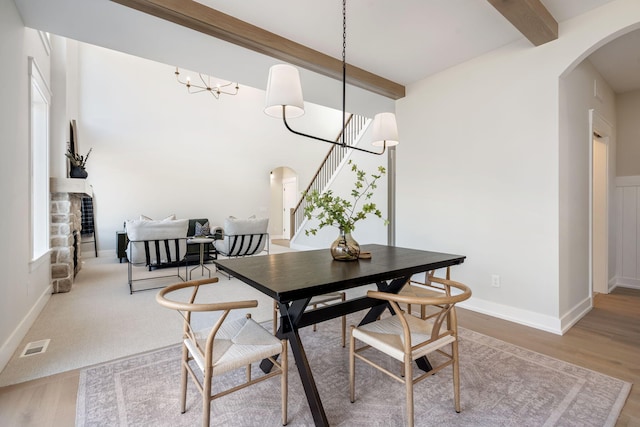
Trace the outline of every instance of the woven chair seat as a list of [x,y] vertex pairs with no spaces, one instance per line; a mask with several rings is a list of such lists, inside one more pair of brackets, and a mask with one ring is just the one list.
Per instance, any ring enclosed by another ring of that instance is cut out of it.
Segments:
[[[242,318],[237,320],[225,322],[218,331],[214,340],[212,358],[213,368],[212,375],[219,375],[280,353],[282,349],[282,342],[270,333],[251,318]],[[201,370],[204,371],[205,365],[202,353],[196,349],[193,341],[185,338],[184,343]],[[210,327],[195,333],[199,348],[205,348],[206,340],[210,332]]]
[[[404,362],[404,334],[402,325],[397,316],[391,316],[375,322],[361,326],[353,330],[353,336],[359,340],[378,349],[399,361]],[[403,313],[411,331],[411,346],[414,347],[411,358],[415,360],[451,343],[457,339],[452,335],[447,335],[417,349],[415,347],[431,339],[432,327],[432,323],[426,322],[414,316]]]

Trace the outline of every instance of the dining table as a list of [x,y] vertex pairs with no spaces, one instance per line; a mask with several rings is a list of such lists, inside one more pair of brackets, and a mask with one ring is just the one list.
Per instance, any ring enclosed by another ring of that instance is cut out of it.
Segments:
[[[294,251],[275,254],[214,260],[217,268],[253,287],[276,301],[280,311],[280,325],[276,334],[280,338],[288,340],[314,421],[316,426],[329,426],[328,421],[298,329],[348,314],[368,309],[360,321],[360,325],[375,321],[388,307],[388,302],[364,296],[350,298],[345,301],[313,309],[308,308],[311,297],[374,284],[380,292],[398,293],[413,275],[429,271],[461,264],[466,256],[378,244],[361,245],[361,253],[368,253],[367,258],[354,261],[338,261],[333,259],[328,249]],[[430,370],[427,358],[416,361],[423,370]],[[264,360],[260,367],[267,373],[271,368],[271,362]]]

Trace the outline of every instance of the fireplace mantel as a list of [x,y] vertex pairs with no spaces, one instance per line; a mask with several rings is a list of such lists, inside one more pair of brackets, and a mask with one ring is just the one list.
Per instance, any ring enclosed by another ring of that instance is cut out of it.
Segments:
[[92,188],[88,181],[86,179],[76,178],[62,178],[50,177],[50,193],[62,193],[83,194],[92,197],[93,193]]

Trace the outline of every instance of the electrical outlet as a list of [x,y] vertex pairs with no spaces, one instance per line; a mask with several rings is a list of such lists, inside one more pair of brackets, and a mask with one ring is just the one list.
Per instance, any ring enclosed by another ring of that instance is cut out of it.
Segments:
[[491,286],[494,287],[499,288],[500,286],[500,276],[496,274],[493,274],[491,277]]

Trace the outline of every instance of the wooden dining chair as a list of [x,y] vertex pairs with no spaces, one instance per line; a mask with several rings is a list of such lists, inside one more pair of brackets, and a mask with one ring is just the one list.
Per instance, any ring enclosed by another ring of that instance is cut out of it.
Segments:
[[[460,391],[457,320],[454,305],[471,297],[471,290],[461,283],[431,276],[431,281],[439,283],[443,286],[444,293],[429,297],[407,296],[376,291],[368,291],[366,296],[387,301],[395,314],[358,327],[351,326],[350,341],[349,368],[350,401],[355,402],[355,358],[359,359],[378,369],[388,375],[405,384],[407,420],[409,426],[414,426],[414,410],[413,387],[418,382],[449,366],[453,369],[454,404],[456,412],[460,412]],[[403,363],[403,375],[397,375],[377,364],[362,353],[371,347]],[[412,361],[436,352],[444,356],[443,362],[414,378]],[[435,315],[422,319],[402,311],[399,304],[413,304],[435,309]],[[356,349],[356,340],[365,344]]]
[[[333,292],[312,297],[309,306],[315,309],[319,306],[325,306],[338,301],[344,302],[346,298],[346,292]],[[277,331],[279,313],[278,304],[274,299],[273,306],[273,332]],[[342,316],[341,320],[342,334],[342,347],[346,347],[346,316]],[[317,327],[314,323],[313,327],[313,331],[317,331]]]
[[[419,280],[412,277],[397,295],[417,297],[436,297],[443,294],[445,291],[443,286],[439,283],[432,280],[435,275],[435,269],[424,273],[424,280]],[[419,317],[422,319],[426,319],[432,316],[435,313],[427,314],[428,305],[420,305]],[[450,280],[450,267],[446,267],[445,279]],[[407,304],[407,312],[413,315],[412,304]]]
[[[200,286],[218,282],[218,277],[180,283],[166,287],[157,294],[156,299],[160,305],[177,311],[184,319],[183,347],[181,365],[181,413],[186,412],[187,373],[191,376],[202,396],[203,407],[202,426],[207,427],[210,422],[211,401],[215,399],[277,375],[281,375],[281,390],[282,424],[287,425],[287,341],[278,339],[256,322],[249,315],[236,320],[228,320],[227,317],[232,310],[253,308],[258,306],[257,300],[210,303],[195,303],[196,297]],[[242,367],[246,367],[246,380],[240,384],[212,395],[212,378]],[[192,316],[193,312],[220,312],[220,316],[211,327],[196,331],[192,330]],[[274,366],[270,373],[255,378],[251,378],[251,364],[268,358]],[[192,288],[191,295],[187,302],[182,302],[168,299],[167,295],[186,288]],[[201,371],[202,381],[196,376],[195,368]],[[280,355],[280,364],[275,358]]]

